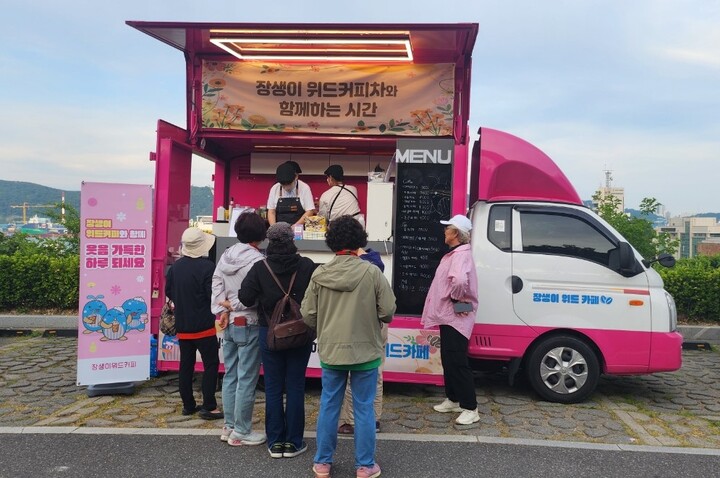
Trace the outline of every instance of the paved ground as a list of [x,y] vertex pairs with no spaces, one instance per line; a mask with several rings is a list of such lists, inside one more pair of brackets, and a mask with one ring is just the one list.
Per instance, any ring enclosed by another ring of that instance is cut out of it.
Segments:
[[[90,434],[93,430],[82,429],[68,434],[44,433],[36,428],[25,428],[22,434],[0,435],[0,478],[87,477],[137,478],[156,477],[222,477],[235,476],[243,478],[292,477],[309,477],[316,443],[309,437],[309,452],[292,459],[271,459],[264,446],[236,448],[221,444],[217,437],[188,434],[173,436],[146,430],[130,429],[137,432],[125,434]],[[717,466],[720,454],[715,450],[683,448],[624,446],[620,449],[606,445],[586,445],[570,444],[558,448],[557,442],[542,442],[543,446],[475,441],[467,437],[446,437],[441,441],[394,439],[385,434],[378,440],[376,458],[382,469],[382,477],[403,477],[422,478],[433,477],[471,478],[486,477],[498,478],[537,477],[568,478],[601,477],[664,478],[717,476]],[[355,477],[353,440],[340,440],[333,465],[333,478]]]
[[[527,386],[508,387],[505,376],[498,374],[480,374],[475,381],[482,421],[469,427],[453,426],[453,416],[435,413],[430,406],[443,399],[442,388],[407,384],[385,384],[385,411],[381,420],[383,433],[414,435],[464,435],[489,438],[531,439],[626,445],[670,446],[720,449],[720,354],[716,351],[687,351],[683,352],[684,366],[679,372],[640,377],[604,377],[590,401],[575,405],[559,405],[540,401]],[[0,427],[37,427],[154,428],[210,430],[219,429],[220,422],[209,422],[180,415],[181,404],[177,391],[177,373],[167,373],[137,386],[134,395],[87,398],[86,389],[75,385],[76,338],[20,336],[0,339]],[[315,431],[320,389],[318,380],[309,380],[307,390],[307,431]],[[264,395],[260,391],[254,417],[257,429],[262,429]]]

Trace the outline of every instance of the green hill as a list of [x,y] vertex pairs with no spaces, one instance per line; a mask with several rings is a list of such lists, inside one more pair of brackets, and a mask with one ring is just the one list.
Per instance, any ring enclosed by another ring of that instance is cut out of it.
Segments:
[[[27,182],[11,181],[0,180],[0,222],[12,222],[21,223],[23,218],[23,210],[21,206],[25,203],[30,206],[26,208],[27,219],[36,214],[42,216],[46,214],[47,210],[54,208],[40,207],[31,207],[40,205],[45,206],[60,203],[62,199],[62,190]],[[75,208],[79,208],[80,196],[79,191],[65,191],[65,202]]]
[[[29,206],[44,205],[52,205],[61,202],[62,190],[27,182],[0,180],[0,223],[17,222],[22,223],[22,208],[13,206],[21,206],[26,202]],[[190,219],[200,215],[212,215],[212,191],[210,187],[198,187],[192,186]],[[80,191],[65,191],[65,203],[79,210],[80,204]],[[26,211],[28,219],[36,214],[42,216],[51,208],[39,207],[28,207]]]

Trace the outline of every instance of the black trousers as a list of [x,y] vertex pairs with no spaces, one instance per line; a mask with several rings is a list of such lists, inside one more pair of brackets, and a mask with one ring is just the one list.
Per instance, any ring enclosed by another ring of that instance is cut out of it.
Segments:
[[468,344],[468,339],[454,328],[448,325],[439,325],[441,342],[440,350],[447,398],[454,402],[459,402],[461,409],[473,410],[477,408],[477,403],[473,376],[467,356]]
[[200,408],[210,411],[217,409],[217,401],[215,395],[217,383],[219,364],[219,347],[217,335],[198,339],[179,339],[180,358],[179,375],[179,392],[185,409],[190,410],[195,409],[196,403],[193,393],[192,383],[196,361],[196,351],[199,351],[203,363],[204,371],[202,381],[202,389],[203,403]]

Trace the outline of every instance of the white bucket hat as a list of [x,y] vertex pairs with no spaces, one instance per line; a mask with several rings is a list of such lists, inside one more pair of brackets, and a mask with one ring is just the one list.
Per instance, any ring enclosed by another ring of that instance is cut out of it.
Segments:
[[208,234],[196,227],[190,227],[183,232],[181,240],[182,246],[182,255],[192,258],[197,258],[206,255],[210,250],[215,242],[215,236]]
[[451,219],[447,221],[441,220],[440,223],[444,225],[451,225],[455,227],[459,230],[465,233],[469,233],[472,228],[472,224],[470,220],[466,216],[462,215],[454,215]]

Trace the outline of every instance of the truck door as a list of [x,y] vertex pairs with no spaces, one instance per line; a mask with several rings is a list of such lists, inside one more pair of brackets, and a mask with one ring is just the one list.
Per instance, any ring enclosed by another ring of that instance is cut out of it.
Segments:
[[154,215],[153,226],[152,277],[152,297],[151,304],[153,321],[152,326],[153,333],[157,333],[158,325],[157,319],[165,300],[164,288],[166,267],[172,263],[173,257],[178,251],[182,234],[189,225],[191,182],[192,149],[187,142],[187,131],[161,120],[158,121],[156,151],[150,155],[155,162],[155,185],[153,201]]
[[512,239],[513,309],[519,318],[540,333],[557,328],[575,330],[589,337],[601,349],[607,368],[620,372],[624,366],[648,365],[650,348],[651,312],[648,279],[643,271],[629,278],[620,274],[618,260],[619,238],[591,213],[579,207],[556,205],[522,205],[514,207],[512,220],[513,228]]

